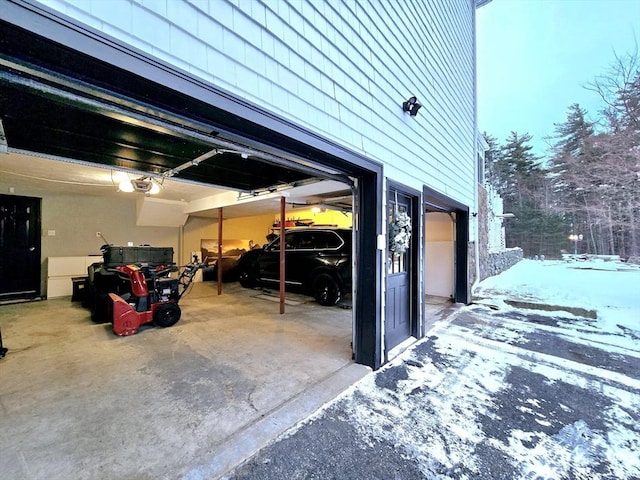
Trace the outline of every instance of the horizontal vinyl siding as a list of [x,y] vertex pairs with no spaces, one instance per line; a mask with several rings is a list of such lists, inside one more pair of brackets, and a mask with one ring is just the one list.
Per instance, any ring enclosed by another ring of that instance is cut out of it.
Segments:
[[[182,69],[384,164],[386,176],[420,190],[425,184],[465,204],[473,205],[475,117],[474,84],[474,13],[472,0],[351,0],[337,1],[299,0],[221,0],[203,1],[171,0],[41,0],[44,4]],[[414,119],[401,111],[401,102],[415,94],[424,106]]]

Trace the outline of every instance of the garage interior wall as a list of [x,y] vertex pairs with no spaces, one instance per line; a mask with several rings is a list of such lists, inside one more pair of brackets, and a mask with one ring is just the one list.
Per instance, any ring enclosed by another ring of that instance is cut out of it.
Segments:
[[[267,241],[266,236],[274,231],[273,224],[279,220],[279,214],[267,214],[225,219],[223,210],[223,240],[254,240],[257,245],[264,245]],[[202,239],[209,239],[218,240],[218,219],[190,216],[184,227],[184,257],[188,256],[193,251],[200,251],[200,243]],[[310,209],[298,209],[288,209],[284,218],[292,220],[311,220],[314,225],[334,225],[339,227],[352,228],[352,214],[336,211],[314,212]],[[183,263],[189,258],[182,258]]]
[[449,298],[453,296],[454,282],[454,225],[451,217],[448,213],[436,212],[426,212],[425,217],[425,261],[426,281],[425,294]]
[[13,189],[12,194],[42,199],[42,232],[41,255],[42,264],[41,283],[41,294],[46,295],[47,257],[101,255],[100,248],[104,241],[95,235],[100,231],[111,244],[125,245],[132,241],[134,245],[145,244],[172,247],[177,255],[179,243],[179,228],[163,227],[140,227],[136,225],[136,197],[123,195],[111,197],[44,193],[36,189],[16,188],[4,179],[0,183],[0,191],[8,193]]
[[[54,194],[34,188],[15,188],[7,179],[0,180],[0,191],[9,193],[13,188],[13,194],[38,198],[42,198],[42,240],[41,261],[42,265],[41,292],[46,295],[47,257],[101,255],[100,248],[105,242],[95,234],[99,231],[113,245],[126,245],[131,241],[134,245],[147,244],[153,246],[172,247],[174,251],[174,260],[181,264],[188,262],[192,251],[199,252],[202,239],[217,239],[218,232],[217,219],[190,216],[183,229],[183,256],[179,259],[180,227],[159,227],[137,226],[136,221],[136,194],[123,194],[104,196]],[[253,216],[226,219],[223,223],[223,239],[253,239],[260,245],[266,242],[266,237],[278,216],[273,213]],[[287,219],[312,219],[315,224],[327,224],[351,227],[351,215],[335,211],[315,213],[310,210],[298,209],[288,212]]]

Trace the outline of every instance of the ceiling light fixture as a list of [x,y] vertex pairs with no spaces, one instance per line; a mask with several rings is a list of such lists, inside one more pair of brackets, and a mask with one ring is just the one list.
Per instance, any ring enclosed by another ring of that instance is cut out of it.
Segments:
[[404,112],[408,112],[411,116],[416,116],[418,111],[422,106],[418,101],[416,96],[412,96],[406,101],[402,103],[402,108]]
[[130,179],[128,175],[124,172],[116,172],[113,176],[114,181],[117,181],[117,191],[127,193],[138,192],[147,195],[155,195],[159,193],[161,189],[161,184],[153,178],[148,176],[144,176],[134,179]]
[[156,181],[152,180],[150,180],[151,184],[151,187],[148,193],[151,195],[157,195],[159,192],[160,194],[160,186]]
[[126,179],[124,179],[119,183],[118,187],[118,191],[121,192],[130,193],[134,191],[134,188],[130,180]]

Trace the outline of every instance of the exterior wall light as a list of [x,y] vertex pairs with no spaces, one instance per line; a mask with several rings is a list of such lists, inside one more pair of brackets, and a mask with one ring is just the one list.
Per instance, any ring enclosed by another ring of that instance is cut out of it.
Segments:
[[422,106],[417,100],[417,96],[412,96],[406,101],[402,103],[402,108],[404,112],[409,112],[410,116],[416,116],[418,111]]

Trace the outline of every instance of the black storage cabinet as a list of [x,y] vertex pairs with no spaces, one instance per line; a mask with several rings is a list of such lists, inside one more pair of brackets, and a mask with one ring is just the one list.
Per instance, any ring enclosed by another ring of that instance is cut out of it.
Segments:
[[139,246],[135,247],[121,246],[109,246],[103,248],[104,267],[109,268],[128,264],[145,263],[155,265],[169,264],[173,263],[173,248],[169,247],[161,247]]

